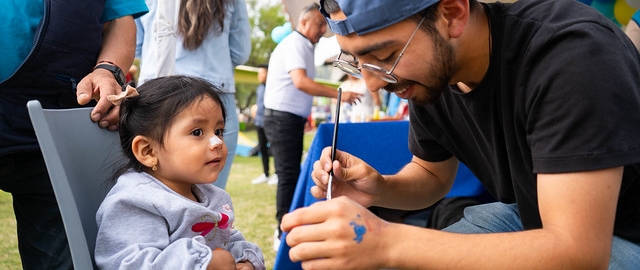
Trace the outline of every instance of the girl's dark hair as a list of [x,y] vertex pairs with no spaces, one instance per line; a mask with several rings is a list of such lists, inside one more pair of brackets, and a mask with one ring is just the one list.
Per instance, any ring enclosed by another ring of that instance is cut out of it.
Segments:
[[176,116],[193,103],[201,100],[206,97],[210,98],[221,107],[222,118],[226,119],[225,109],[220,96],[222,92],[218,87],[200,78],[185,76],[169,76],[152,79],[146,82],[138,88],[139,96],[123,100],[120,108],[119,135],[123,154],[125,159],[117,168],[112,178],[113,180],[130,169],[140,172],[146,167],[138,161],[131,150],[133,139],[139,135],[145,136],[162,146],[164,142],[164,137]]
[[230,0],[180,0],[178,24],[178,32],[183,36],[183,47],[189,50],[194,50],[200,46],[212,27],[216,33],[222,33],[224,28],[224,22],[228,5],[233,5]]

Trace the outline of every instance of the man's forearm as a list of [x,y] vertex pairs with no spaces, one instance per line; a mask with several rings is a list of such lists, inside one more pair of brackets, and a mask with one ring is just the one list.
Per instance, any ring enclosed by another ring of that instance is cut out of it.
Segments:
[[102,48],[98,58],[98,62],[103,61],[109,61],[121,68],[124,72],[128,71],[133,62],[135,53],[136,39],[136,27],[132,16],[124,16],[105,23]]

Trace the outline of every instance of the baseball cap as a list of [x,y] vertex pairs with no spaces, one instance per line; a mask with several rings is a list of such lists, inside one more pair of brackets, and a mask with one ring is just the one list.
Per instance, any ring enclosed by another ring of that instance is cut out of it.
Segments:
[[394,24],[407,18],[440,1],[438,0],[393,0],[335,0],[347,18],[343,20],[333,20],[324,9],[324,4],[325,0],[320,0],[320,11],[325,17],[331,30],[335,33],[339,35],[345,36],[355,32],[356,34],[360,35],[372,32]]

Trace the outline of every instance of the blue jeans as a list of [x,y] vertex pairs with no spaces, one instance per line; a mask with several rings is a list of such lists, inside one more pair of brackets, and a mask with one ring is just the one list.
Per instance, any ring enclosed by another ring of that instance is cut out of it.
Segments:
[[276,218],[278,222],[278,231],[283,216],[288,212],[291,206],[299,175],[301,170],[300,165],[302,157],[304,132],[304,127],[307,119],[290,113],[265,109],[264,123],[264,127],[274,161],[275,172],[278,176],[278,181],[276,197]]
[[239,133],[239,122],[235,104],[235,97],[234,93],[223,93],[221,96],[225,110],[226,115],[225,124],[225,130],[223,136],[224,143],[226,144],[228,151],[226,162],[223,169],[220,173],[217,180],[214,185],[223,189],[225,189],[227,184],[231,168],[236,152],[237,144]]
[[[464,218],[458,222],[444,229],[444,231],[468,234],[494,233],[501,232],[511,232],[522,231],[523,227],[520,218],[518,208],[516,204],[506,204],[497,202],[492,203],[467,207],[464,211]],[[610,264],[608,269],[637,269],[640,264],[640,244],[634,243],[614,235],[613,240]]]
[[12,194],[13,200],[13,205],[17,223],[17,233],[20,253],[23,269],[73,269],[72,262],[64,227],[57,203],[50,181],[43,158],[40,152],[31,152],[8,155],[0,158],[0,189]]

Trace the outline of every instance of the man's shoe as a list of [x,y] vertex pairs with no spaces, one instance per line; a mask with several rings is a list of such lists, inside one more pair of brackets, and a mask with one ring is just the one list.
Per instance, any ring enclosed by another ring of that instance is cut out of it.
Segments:
[[263,174],[258,177],[252,180],[251,183],[254,184],[259,184],[268,182],[271,179],[268,177],[264,174]]
[[277,228],[274,233],[274,240],[273,247],[274,251],[278,252],[280,246],[281,240],[279,237],[279,233]]
[[269,184],[267,185],[277,185],[278,183],[278,178],[277,174],[274,174],[270,176],[267,183]]

